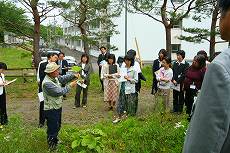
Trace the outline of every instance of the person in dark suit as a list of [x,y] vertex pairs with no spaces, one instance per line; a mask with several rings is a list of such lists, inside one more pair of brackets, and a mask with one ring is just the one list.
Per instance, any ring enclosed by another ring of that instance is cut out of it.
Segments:
[[[42,82],[44,79],[46,75],[45,70],[48,63],[53,62],[57,62],[58,58],[58,54],[54,53],[49,53],[47,56],[47,60],[45,61],[41,61],[39,64],[37,74],[37,80],[39,88],[38,91],[39,93],[42,92]],[[40,103],[39,118],[39,127],[43,127],[45,123],[44,108],[44,101],[41,101]]]
[[90,75],[92,72],[92,68],[90,64],[89,63],[89,56],[87,54],[83,54],[81,57],[81,61],[77,66],[81,67],[82,69],[80,74],[82,79],[82,83],[86,84],[88,86],[86,88],[80,87],[82,86],[77,85],[75,98],[75,107],[73,108],[80,107],[80,99],[81,91],[83,90],[82,107],[86,107],[87,105],[88,89],[89,84],[90,86]]
[[162,60],[168,55],[168,53],[165,49],[161,49],[158,54],[158,59],[154,60],[152,68],[153,78],[152,89],[151,94],[153,94],[157,93],[158,88],[157,83],[158,85],[158,81],[157,81],[155,72],[156,72],[162,67],[161,64]]
[[[205,75],[201,90],[197,99],[195,110],[191,119],[189,127],[187,131],[184,145],[183,149],[183,153],[230,153],[230,61],[230,49],[228,48],[216,57],[208,67],[208,69]],[[219,25],[221,37],[223,40],[230,41],[230,0],[219,0],[221,15]]]
[[68,62],[64,59],[65,55],[63,52],[60,52],[58,56],[59,60],[58,61],[58,65],[60,65],[59,72],[60,75],[66,75],[66,73],[68,70]]
[[[101,75],[102,65],[103,67],[103,62],[101,61],[107,61],[107,60],[109,53],[107,52],[107,48],[103,46],[101,47],[100,48],[101,53],[98,58],[97,63],[99,67],[99,79]],[[102,88],[102,91],[104,91],[103,81],[100,79],[101,84]]]
[[[58,63],[59,66],[60,64],[59,73],[61,76],[66,75],[66,74],[68,70],[68,62],[64,59],[65,55],[63,52],[61,52],[58,54],[58,58],[59,58],[57,63]],[[66,95],[63,95],[65,101],[66,98]],[[65,84],[62,84],[62,87],[65,87]]]
[[187,70],[189,67],[189,63],[184,60],[185,56],[185,52],[183,50],[179,50],[177,53],[177,60],[178,61],[174,62],[172,69],[173,70],[173,74],[172,83],[176,86],[180,86],[180,91],[174,90],[173,91],[173,112],[177,113],[181,113],[183,112],[184,98],[183,83],[185,78],[185,74]]

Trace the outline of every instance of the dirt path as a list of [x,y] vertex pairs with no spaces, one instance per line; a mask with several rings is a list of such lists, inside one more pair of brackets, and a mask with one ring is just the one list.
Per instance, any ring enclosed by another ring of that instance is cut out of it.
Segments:
[[[73,109],[74,98],[73,94],[69,95],[67,95],[67,100],[64,101],[63,106],[63,116],[62,120],[64,124],[73,124],[79,126],[89,125],[94,124],[101,121],[111,121],[115,114],[115,110],[114,112],[108,112],[106,109],[106,105],[103,101],[103,94],[99,92],[91,93],[93,92],[89,93],[88,106],[87,108],[81,108]],[[37,99],[8,99],[8,115],[11,116],[12,114],[16,114],[22,117],[26,124],[27,123],[32,125],[37,126],[38,122],[38,116],[39,104]],[[139,96],[138,116],[141,116],[149,114],[153,112],[154,100],[154,96],[149,93],[149,91],[142,90],[142,92]]]

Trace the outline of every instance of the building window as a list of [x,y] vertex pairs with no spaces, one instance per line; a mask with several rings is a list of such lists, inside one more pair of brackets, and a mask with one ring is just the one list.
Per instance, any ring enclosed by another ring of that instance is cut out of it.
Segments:
[[76,40],[76,45],[79,47],[81,47],[81,40]]
[[181,50],[181,44],[173,44],[171,45],[172,49],[171,47],[172,51],[172,53],[176,53],[177,51]]
[[173,28],[177,28],[182,29],[182,21],[183,20],[179,21],[173,25]]

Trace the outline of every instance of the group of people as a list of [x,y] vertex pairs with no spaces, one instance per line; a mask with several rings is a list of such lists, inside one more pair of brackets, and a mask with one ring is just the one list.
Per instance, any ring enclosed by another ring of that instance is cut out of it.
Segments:
[[[159,58],[153,62],[153,83],[152,94],[161,94],[164,98],[164,107],[166,111],[170,109],[169,99],[171,87],[173,90],[173,106],[172,111],[176,113],[182,113],[185,102],[186,113],[190,114],[194,99],[198,91],[200,92],[196,102],[196,106],[187,131],[183,148],[183,153],[228,153],[230,149],[230,107],[229,103],[230,95],[230,50],[228,49],[220,54],[210,65],[207,61],[207,55],[204,51],[200,51],[194,58],[191,67],[185,60],[185,52],[181,50],[177,52],[177,60],[171,65],[171,59],[167,56],[167,51],[162,49],[159,53]],[[47,121],[47,138],[48,144],[51,149],[56,147],[58,142],[57,136],[61,126],[61,117],[63,97],[72,88],[76,88],[77,92],[75,98],[75,106],[79,108],[80,104],[79,93],[82,89],[77,87],[77,83],[80,77],[84,83],[89,84],[89,76],[91,72],[91,68],[88,64],[89,59],[87,55],[83,54],[80,63],[81,71],[77,73],[72,73],[64,75],[63,71],[67,71],[68,67],[64,64],[63,60],[59,60],[57,54],[50,54],[47,61],[40,63],[38,74],[39,92],[43,91],[44,101],[40,103],[40,123],[43,127],[45,118]],[[141,80],[146,80],[142,74],[139,63],[135,61],[136,51],[130,50],[125,57],[116,64],[115,55],[107,53],[105,47],[101,47],[102,54],[99,57],[98,62],[101,82],[104,93],[104,101],[108,102],[109,110],[113,110],[116,105],[118,116],[113,122],[117,124],[124,115],[135,115],[137,111],[138,101],[138,93],[140,90]],[[221,38],[230,42],[230,0],[218,0],[221,12],[220,23],[220,28]],[[6,99],[5,88],[8,84],[4,76],[4,71],[8,69],[5,63],[0,62],[0,121],[2,126],[8,123],[6,108]],[[82,106],[86,106],[87,102],[87,98],[83,98]],[[87,90],[83,90],[83,94],[87,97]],[[59,53],[59,59],[61,58]]]
[[106,47],[100,47],[101,53],[98,58],[99,73],[100,81],[102,85],[102,89],[104,92],[104,102],[108,103],[108,110],[112,110],[116,109],[118,116],[114,119],[113,123],[119,122],[123,117],[130,116],[135,116],[137,112],[138,102],[138,93],[140,92],[141,84],[140,85],[141,80],[145,80],[142,76],[143,76],[141,71],[140,64],[136,60],[136,51],[132,50],[129,50],[124,58],[119,57],[117,61],[115,55],[108,53]]
[[80,63],[76,64],[82,69],[79,72],[66,74],[69,70],[68,63],[65,59],[64,61],[65,54],[62,52],[58,54],[54,53],[49,53],[47,56],[47,60],[40,62],[37,73],[37,79],[39,87],[39,93],[43,93],[42,94],[44,98],[40,101],[39,122],[39,127],[43,127],[47,120],[47,139],[49,146],[51,149],[55,148],[58,142],[57,136],[61,126],[62,103],[65,98],[66,100],[66,94],[70,91],[71,87],[76,89],[76,93],[75,97],[74,108],[80,107],[80,99],[81,91],[83,90],[82,108],[87,106],[88,85],[86,88],[84,88],[78,85],[79,81],[84,84],[89,85],[90,81],[90,75],[92,71],[91,65],[89,63],[89,56],[86,54],[82,54]]
[[[185,53],[183,50],[179,50],[176,54],[177,54],[177,58],[175,62],[171,64],[171,60],[168,56],[168,52],[164,49],[159,50],[159,58],[154,61],[152,67],[153,73],[153,77],[152,94],[163,96],[164,111],[170,111],[176,113],[183,113],[184,103],[186,107],[186,113],[190,116],[194,101],[194,97],[197,96],[198,91],[201,89],[202,84],[207,67],[209,63],[207,53],[203,50],[198,52],[194,58],[191,66],[185,60]],[[170,93],[173,88],[173,108],[171,108],[169,101]]]

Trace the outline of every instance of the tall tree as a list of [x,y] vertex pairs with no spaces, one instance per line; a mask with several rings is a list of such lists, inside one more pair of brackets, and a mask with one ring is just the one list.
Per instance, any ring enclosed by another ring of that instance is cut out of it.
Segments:
[[32,14],[33,18],[34,25],[33,30],[33,61],[35,65],[35,67],[38,67],[39,61],[40,63],[41,58],[39,55],[39,48],[40,36],[41,32],[40,30],[41,26],[41,22],[42,22],[49,17],[48,14],[54,9],[56,9],[53,6],[48,3],[44,4],[45,3],[39,3],[39,0],[16,0],[19,2]]
[[[61,14],[65,21],[69,22],[71,27],[75,28],[77,27],[78,28],[80,32],[80,36],[69,36],[73,39],[81,40],[83,41],[84,51],[85,53],[89,53],[90,46],[94,46],[98,44],[98,40],[106,39],[107,38],[118,32],[114,29],[116,25],[114,25],[111,19],[120,15],[121,9],[117,3],[117,1],[105,0],[70,0],[66,3],[64,2],[60,2],[53,5],[59,6],[65,13]],[[98,31],[91,27],[96,27],[100,29],[100,31]]]
[[217,45],[215,44],[227,42],[225,41],[218,41],[217,38],[220,37],[219,26],[218,28],[218,23],[217,23],[220,16],[220,12],[219,3],[217,0],[214,0],[212,4],[207,5],[206,7],[202,7],[198,8],[195,10],[195,14],[199,14],[192,17],[197,22],[202,22],[203,18],[211,17],[210,28],[211,29],[195,28],[184,28],[182,29],[190,35],[185,36],[183,35],[178,38],[189,42],[201,43],[205,41],[208,41],[210,45],[209,50],[210,57],[214,57],[213,56],[215,52],[215,46]]
[[204,6],[210,3],[212,3],[211,0],[182,0],[180,1],[170,0],[128,0],[130,8],[133,13],[139,13],[147,16],[163,25],[165,29],[166,43],[166,49],[169,53],[170,57],[171,55],[171,49],[172,51],[171,44],[171,29],[172,29],[174,25],[176,25],[183,20],[183,19],[188,17],[191,11],[198,7]]

